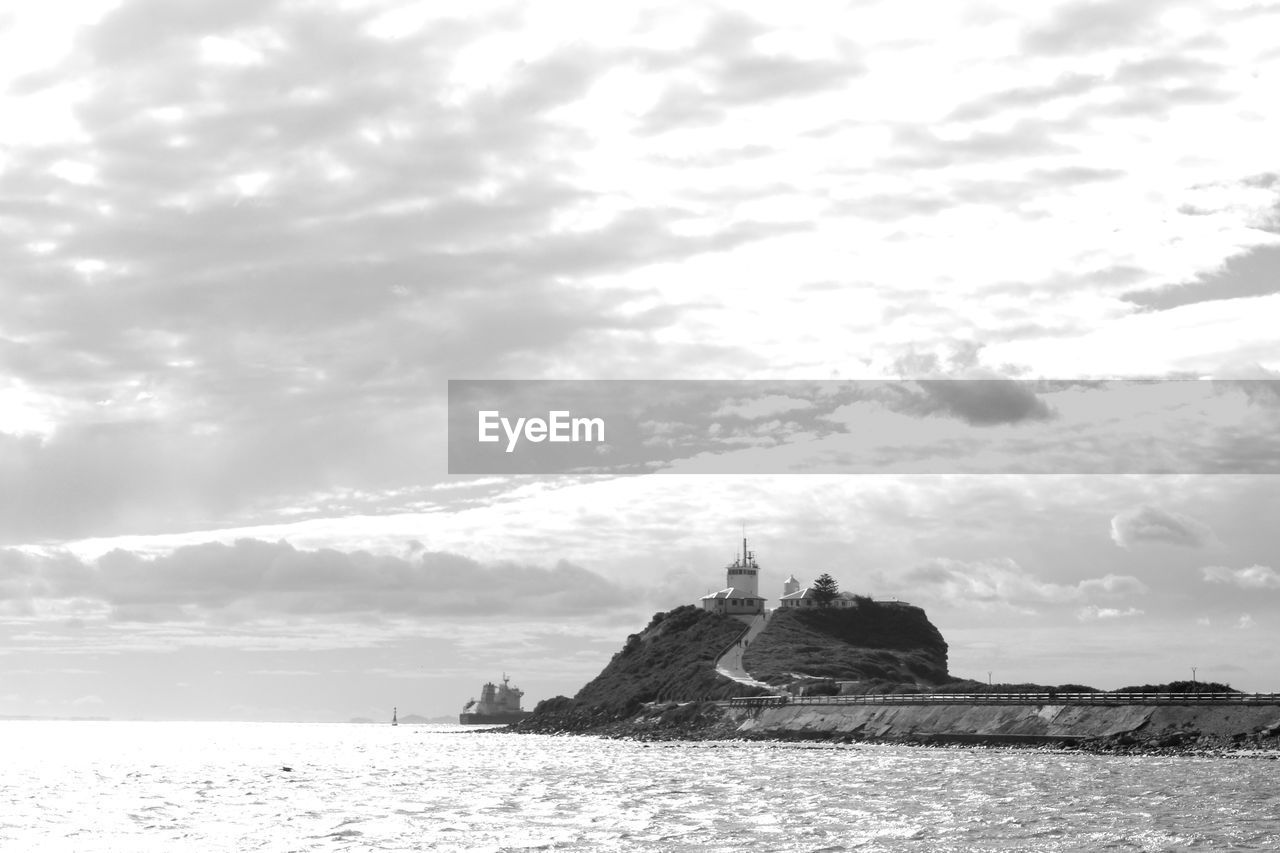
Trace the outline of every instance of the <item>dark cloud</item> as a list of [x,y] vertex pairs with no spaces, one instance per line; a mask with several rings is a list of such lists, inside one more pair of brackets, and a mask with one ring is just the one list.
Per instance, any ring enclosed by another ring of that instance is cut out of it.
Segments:
[[892,407],[898,411],[920,416],[941,415],[955,417],[972,426],[986,426],[1048,420],[1054,417],[1053,411],[1036,393],[1034,384],[1006,379],[916,380],[919,394],[908,384],[903,383],[890,386],[893,393]]
[[1189,283],[1165,287],[1154,290],[1133,291],[1123,294],[1122,298],[1143,308],[1160,311],[1208,301],[1264,296],[1280,292],[1280,246],[1271,245],[1259,247],[1230,259],[1217,270]]
[[114,621],[184,621],[218,619],[246,620],[284,616],[342,615],[351,617],[438,616],[477,618],[517,614],[528,621],[634,607],[637,595],[589,570],[562,560],[549,568],[508,563],[485,565],[455,554],[427,551],[408,558],[331,550],[303,551],[286,543],[244,539],[229,545],[210,543],[180,548],[167,555],[153,558],[117,549],[88,564],[68,555],[36,556],[13,550],[0,550],[0,599],[29,603],[41,600],[93,602],[108,606]]
[[1118,546],[1126,548],[1143,543],[1158,543],[1190,547],[1203,547],[1214,542],[1213,532],[1206,526],[1192,518],[1148,505],[1144,505],[1113,516],[1111,523],[1111,538]]

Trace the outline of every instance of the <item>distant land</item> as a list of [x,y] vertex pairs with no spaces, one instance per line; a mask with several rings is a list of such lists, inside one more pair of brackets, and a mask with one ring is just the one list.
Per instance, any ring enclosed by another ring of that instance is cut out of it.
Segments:
[[49,716],[27,715],[0,715],[0,720],[52,721],[111,721],[112,717],[98,716],[75,716],[65,717]]
[[[414,714],[398,716],[398,723],[403,724],[449,724],[458,722],[457,716],[446,716],[426,717]],[[358,724],[380,724],[389,725],[391,720],[376,720],[365,717],[354,717],[349,719],[347,723]]]

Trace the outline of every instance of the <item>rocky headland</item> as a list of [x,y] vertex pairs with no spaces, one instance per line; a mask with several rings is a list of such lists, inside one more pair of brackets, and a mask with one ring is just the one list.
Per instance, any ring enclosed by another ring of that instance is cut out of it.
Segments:
[[875,602],[867,597],[852,608],[793,608],[775,611],[763,631],[744,653],[743,664],[756,679],[782,687],[800,682],[842,682],[846,691],[872,692],[907,687],[929,689],[957,681],[948,674],[948,647],[940,631],[930,622],[922,608],[899,602]]
[[1110,753],[1188,753],[1215,754],[1280,750],[1280,701],[1231,693],[1224,685],[1177,683],[1106,693],[1081,685],[989,685],[951,676],[947,668],[947,643],[922,609],[901,603],[859,600],[856,607],[777,610],[742,656],[742,663],[759,685],[737,682],[715,671],[718,659],[744,634],[744,622],[689,606],[654,615],[648,627],[628,638],[603,671],[574,695],[541,701],[529,718],[509,728],[514,731],[664,740],[753,739],[1064,748]]

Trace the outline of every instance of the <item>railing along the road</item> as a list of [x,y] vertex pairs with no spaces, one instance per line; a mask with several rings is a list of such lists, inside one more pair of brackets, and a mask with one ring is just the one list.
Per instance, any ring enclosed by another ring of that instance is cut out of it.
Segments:
[[887,694],[742,697],[719,702],[728,707],[759,708],[789,705],[980,705],[1002,704],[1023,705],[1067,704],[1082,705],[1199,705],[1203,704],[1280,705],[1280,693],[1141,693],[1119,692],[1040,692],[1036,693],[906,694]]

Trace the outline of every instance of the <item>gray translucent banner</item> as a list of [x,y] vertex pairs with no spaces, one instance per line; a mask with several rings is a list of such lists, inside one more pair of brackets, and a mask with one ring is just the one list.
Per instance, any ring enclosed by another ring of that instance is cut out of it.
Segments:
[[984,379],[873,381],[455,380],[449,381],[449,473],[454,474],[1150,474],[1280,474],[1280,380],[1151,380],[1068,381]]

